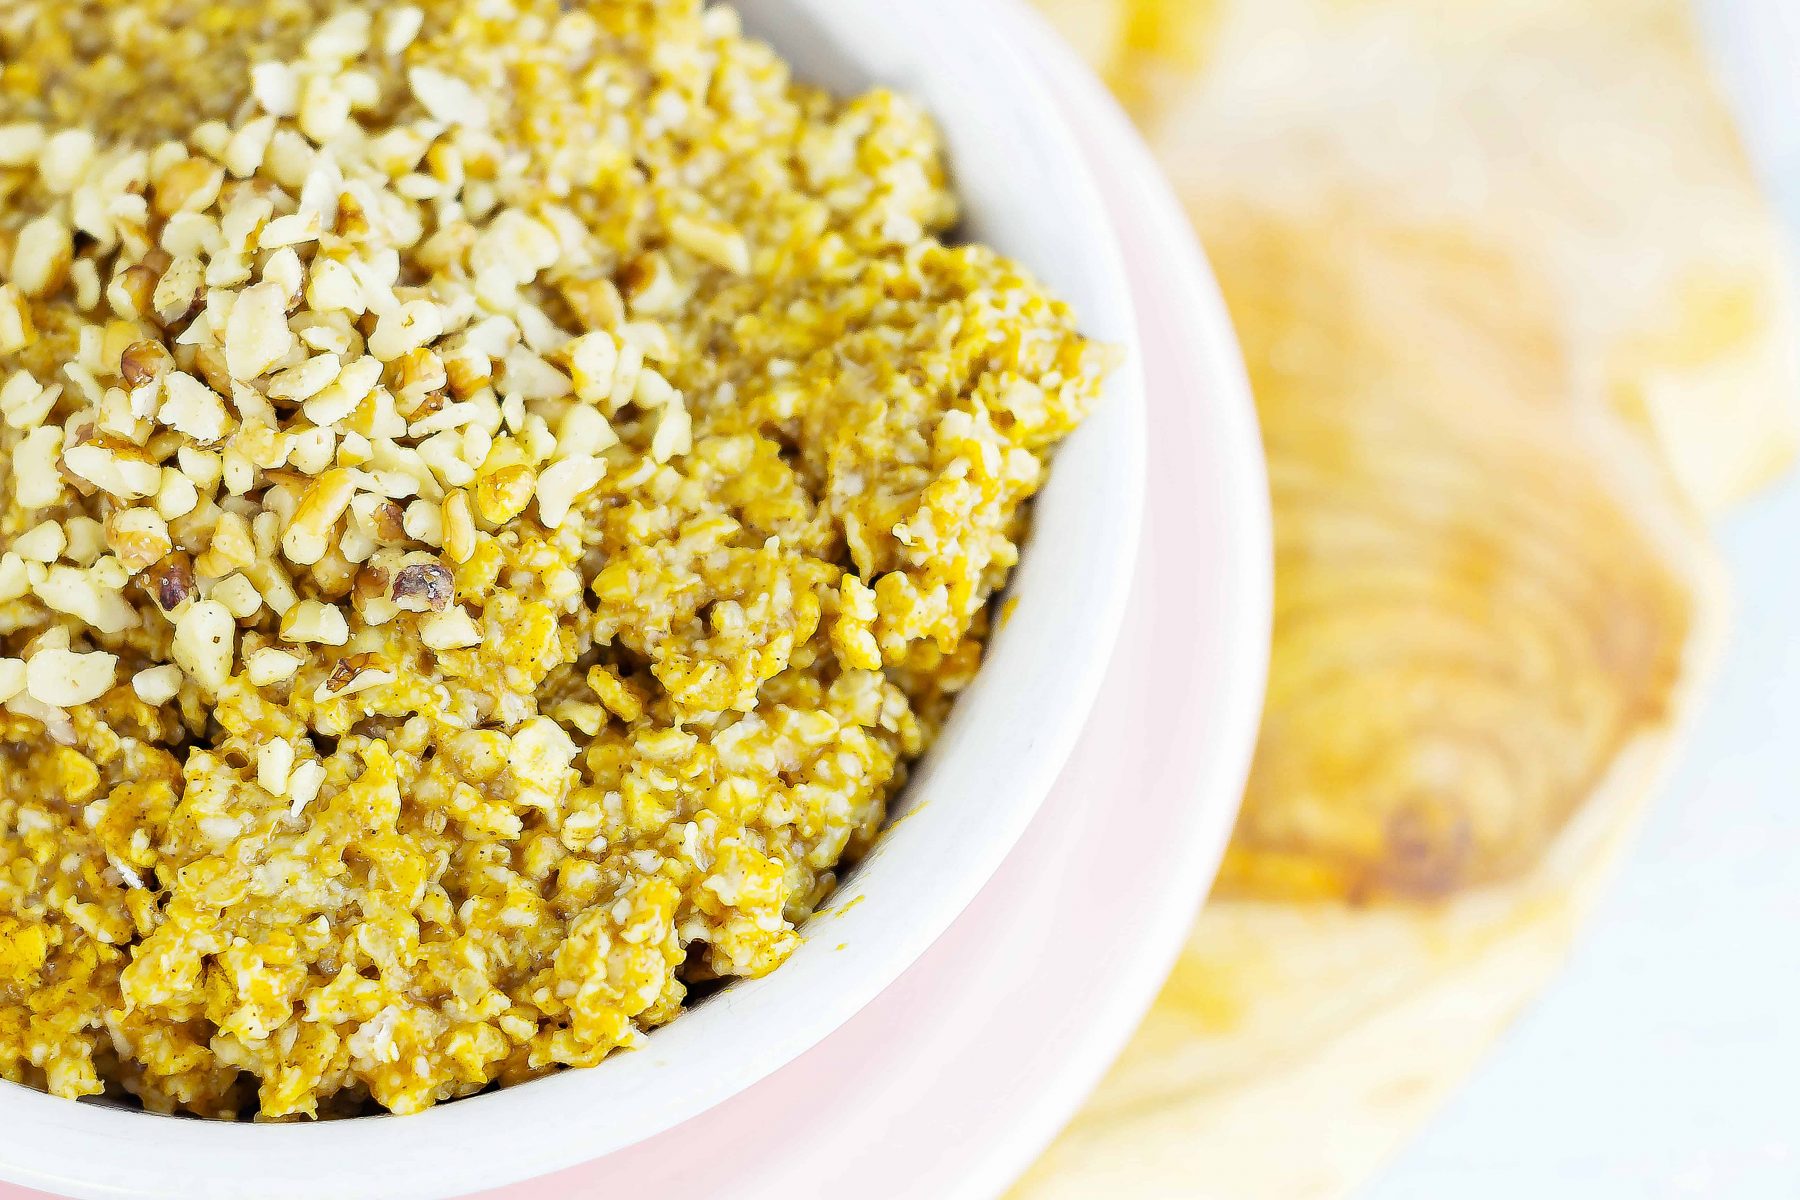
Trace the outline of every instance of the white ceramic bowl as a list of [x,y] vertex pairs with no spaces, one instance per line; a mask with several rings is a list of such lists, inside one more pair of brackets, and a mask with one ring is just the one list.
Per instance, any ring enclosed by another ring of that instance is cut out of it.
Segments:
[[982,5],[951,0],[744,0],[750,30],[775,42],[803,78],[846,93],[879,83],[922,97],[946,130],[969,236],[1021,260],[1075,307],[1086,333],[1125,346],[1129,363],[1112,378],[1103,405],[1061,450],[1035,512],[1034,532],[1012,583],[1017,608],[993,640],[987,661],[895,808],[898,821],[848,880],[791,960],[766,979],[733,985],[653,1035],[645,1048],[601,1064],[439,1107],[420,1115],[283,1125],[221,1124],[73,1103],[0,1083],[0,1177],[67,1196],[174,1200],[417,1200],[462,1195],[588,1160],[661,1131],[745,1088],[817,1043],[893,981],[955,918],[999,865],[1047,792],[1083,724],[1111,650],[1130,580],[1142,496],[1143,410],[1134,321],[1118,248],[1078,151],[1036,76]]

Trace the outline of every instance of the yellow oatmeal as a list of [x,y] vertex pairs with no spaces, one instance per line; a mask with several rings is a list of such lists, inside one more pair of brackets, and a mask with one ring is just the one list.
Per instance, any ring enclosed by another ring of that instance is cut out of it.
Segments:
[[957,216],[935,128],[914,102],[882,90],[844,101],[804,86],[725,9],[689,0],[439,0],[361,9],[326,0],[11,0],[0,22],[0,1076],[70,1097],[107,1092],[156,1110],[270,1118],[403,1111],[601,1059],[679,1014],[690,985],[769,972],[883,822],[887,802],[979,663],[988,600],[1010,571],[1046,452],[1091,405],[1110,357],[1022,270],[983,248],[943,243]]

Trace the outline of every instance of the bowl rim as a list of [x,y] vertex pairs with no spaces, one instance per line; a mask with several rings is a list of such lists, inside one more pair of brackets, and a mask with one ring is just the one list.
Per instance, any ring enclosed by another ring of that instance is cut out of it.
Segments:
[[1217,484],[1238,500],[1221,548],[1236,567],[1233,594],[1220,600],[1240,622],[1215,650],[1221,709],[1209,731],[1217,752],[1204,758],[1186,792],[1198,809],[1165,902],[1145,915],[1138,937],[1143,949],[1089,1017],[1108,1032],[1088,1037],[961,1183],[958,1200],[998,1196],[1026,1173],[1078,1111],[1137,1032],[1181,954],[1196,914],[1206,902],[1231,837],[1258,740],[1270,665],[1274,598],[1274,524],[1266,458],[1247,366],[1218,280],[1179,198],[1121,105],[1064,39],[1021,0],[991,0],[1015,25],[1053,83],[1081,139],[1101,142],[1121,177],[1141,183],[1137,198],[1139,241],[1167,249],[1167,299],[1191,321],[1194,363],[1205,368],[1205,390],[1213,410],[1208,432],[1239,447]]
[[[73,1196],[241,1199],[246,1185],[269,1197],[310,1195],[326,1185],[342,1196],[388,1200],[455,1195],[501,1185],[587,1160],[666,1129],[756,1082],[824,1038],[894,980],[962,911],[1012,847],[1056,777],[1098,689],[1127,599],[1142,506],[1144,410],[1136,327],[1120,250],[1084,158],[1036,69],[1006,43],[1002,27],[944,0],[886,7],[881,0],[785,0],[844,37],[867,38],[857,25],[874,21],[890,38],[881,45],[948,78],[980,68],[985,85],[1010,92],[1007,120],[1026,114],[1039,149],[1050,151],[1066,177],[1058,208],[1110,279],[1104,312],[1081,312],[1110,326],[1103,335],[1127,345],[1128,362],[1110,382],[1102,409],[1062,450],[1033,522],[1038,528],[1075,497],[1058,483],[1104,426],[1118,493],[1106,497],[1081,554],[1084,576],[1068,580],[1088,615],[1078,630],[1065,617],[1038,623],[1067,637],[1055,664],[1024,671],[1037,723],[1004,773],[1006,803],[984,807],[960,862],[941,887],[907,897],[906,919],[897,924],[881,903],[879,862],[909,852],[898,847],[953,806],[940,742],[900,803],[905,811],[845,889],[858,895],[807,924],[808,944],[773,976],[732,986],[645,1040],[645,1047],[586,1071],[568,1072],[403,1117],[379,1116],[321,1123],[233,1124],[195,1121],[69,1102],[11,1084],[0,1086],[0,1120],[12,1133],[0,1153],[0,1178]],[[945,735],[973,724],[976,736],[996,723],[974,716],[1010,703],[996,692],[995,662],[1046,658],[1028,637],[1038,591],[1027,585],[1062,552],[1032,539],[1021,556],[1019,609],[996,637],[976,686],[959,704]],[[773,1036],[705,1058],[690,1047],[718,1041],[713,1028],[756,1028]],[[853,973],[821,957],[825,932],[859,948],[860,966]],[[804,1019],[764,1028],[791,992],[813,1002]],[[596,1129],[610,1095],[631,1097],[634,1113]],[[920,26],[946,27],[953,12],[957,39],[931,38]],[[910,819],[929,806],[931,821]],[[921,37],[936,56],[922,58]]]

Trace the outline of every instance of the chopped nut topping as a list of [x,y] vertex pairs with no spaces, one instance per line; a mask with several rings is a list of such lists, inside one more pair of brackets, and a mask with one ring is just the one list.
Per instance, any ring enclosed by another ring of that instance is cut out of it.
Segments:
[[207,551],[196,560],[195,565],[200,574],[221,578],[235,570],[247,568],[257,561],[257,550],[249,523],[237,512],[227,511],[219,514],[211,533],[211,540]]
[[677,395],[663,407],[657,425],[651,448],[652,457],[659,463],[666,462],[675,457],[689,452],[692,446],[691,419]]
[[29,165],[37,158],[45,142],[45,132],[42,126],[32,122],[11,122],[0,126],[0,167],[17,168]]
[[429,301],[416,299],[380,317],[367,343],[370,353],[381,362],[391,362],[425,346],[437,338],[443,331],[442,318],[437,307]]
[[267,393],[270,398],[298,402],[310,399],[339,377],[340,363],[336,355],[328,353],[314,356],[299,365],[280,372],[270,382]]
[[405,512],[396,501],[388,500],[377,505],[374,510],[374,523],[373,536],[381,544],[394,545],[402,543],[409,536],[405,524]]
[[275,117],[292,117],[297,112],[299,97],[299,77],[293,67],[284,63],[267,62],[257,64],[251,68],[251,91],[258,105],[269,115]]
[[33,573],[21,556],[15,552],[9,551],[0,555],[0,603],[16,600],[26,595],[31,589],[31,578]]

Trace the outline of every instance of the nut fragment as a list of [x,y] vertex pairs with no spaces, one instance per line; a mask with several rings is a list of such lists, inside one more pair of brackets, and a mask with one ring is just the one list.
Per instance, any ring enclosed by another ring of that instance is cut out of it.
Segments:
[[10,282],[0,286],[0,354],[12,354],[25,349],[35,342],[37,335],[24,294],[17,284]]
[[334,381],[306,400],[303,407],[307,419],[317,426],[328,427],[348,417],[379,383],[382,372],[382,362],[371,356],[366,356],[345,366]]
[[670,223],[670,236],[675,243],[707,261],[734,274],[746,274],[750,268],[750,255],[748,245],[742,232],[683,214],[677,214]]
[[326,777],[325,768],[317,760],[307,760],[293,768],[288,781],[288,794],[291,800],[290,815],[297,818],[318,794]]
[[299,128],[309,139],[320,145],[326,144],[343,132],[349,124],[351,101],[349,95],[337,85],[336,80],[324,73],[308,77],[301,87],[298,117]]
[[422,619],[419,627],[421,639],[426,646],[434,650],[443,651],[479,645],[482,639],[480,628],[463,608],[455,606]]
[[103,652],[82,653],[60,648],[46,648],[36,652],[25,663],[26,691],[32,698],[45,704],[62,708],[88,703],[98,698],[111,688],[115,679],[117,659],[115,655]]
[[610,394],[618,361],[618,344],[609,333],[587,333],[573,340],[566,349],[576,394],[584,401],[593,405],[607,399]]
[[678,398],[663,407],[652,442],[651,453],[656,462],[662,463],[689,452],[692,443],[691,418]]
[[165,326],[172,326],[197,310],[205,280],[205,268],[198,258],[191,256],[180,256],[171,261],[158,280],[151,295],[150,304],[151,313]]
[[20,507],[28,510],[48,507],[60,501],[66,488],[57,466],[64,439],[63,430],[50,426],[41,426],[28,432],[12,450],[12,485],[15,498]]
[[0,702],[10,701],[24,692],[26,684],[26,668],[23,660],[8,657],[0,659]]
[[466,493],[456,490],[447,495],[443,503],[441,519],[443,548],[451,561],[460,564],[468,561],[474,552],[476,532],[471,507]]
[[577,749],[567,734],[554,720],[544,716],[534,716],[523,723],[513,736],[508,753],[508,765],[519,779],[551,798],[559,796],[567,787],[571,775],[570,766]]
[[293,339],[286,320],[287,297],[277,284],[262,282],[239,293],[226,328],[224,341],[227,365],[234,380],[248,381],[260,376],[284,357],[292,347]]
[[196,593],[196,580],[189,557],[184,553],[174,553],[145,571],[141,577],[142,586],[163,612],[171,613]]
[[11,265],[12,282],[24,295],[34,297],[43,296],[58,289],[66,282],[72,261],[71,229],[54,215],[47,215],[29,222],[19,231]]
[[520,514],[531,501],[536,482],[533,472],[523,465],[514,465],[491,472],[479,479],[476,491],[476,505],[483,519],[498,526]]
[[47,564],[55,562],[62,554],[67,544],[67,538],[62,525],[54,521],[44,521],[16,538],[12,550],[24,559]]
[[98,444],[84,444],[65,450],[62,462],[72,474],[101,490],[122,499],[136,499],[154,495],[161,487],[161,468],[137,457],[128,457]]
[[599,484],[607,470],[604,461],[591,455],[561,460],[545,468],[539,477],[536,493],[540,521],[548,528],[556,528],[562,525],[576,500]]
[[332,529],[350,503],[355,491],[355,475],[348,468],[335,468],[318,477],[303,496],[283,537],[282,548],[286,558],[298,565],[311,565],[319,562],[329,547]]
[[572,458],[594,455],[618,443],[617,435],[606,418],[598,409],[582,404],[576,404],[569,407],[556,426],[556,452],[558,457]]
[[352,588],[352,594],[360,609],[366,609],[368,601],[389,597],[394,573],[386,565],[372,564],[363,568],[357,575]]
[[135,389],[144,384],[154,382],[166,376],[173,367],[174,359],[160,342],[138,340],[125,349],[121,358],[121,376],[129,388]]
[[423,499],[413,501],[404,511],[402,529],[403,535],[430,546],[441,547],[443,543],[443,521],[441,505]]
[[116,580],[109,578],[98,562],[94,568],[83,569],[58,563],[29,573],[31,591],[52,609],[78,619],[103,633],[114,634],[122,632],[137,623],[135,611],[118,591],[128,577],[122,573]]
[[102,524],[84,515],[68,517],[62,524],[66,540],[61,554],[69,561],[84,566],[92,566],[106,550],[104,528]]
[[108,520],[106,527],[106,542],[127,569],[134,574],[159,562],[172,552],[173,546],[166,522],[154,509],[142,507],[117,510]]
[[382,362],[391,362],[430,343],[442,333],[443,323],[437,306],[426,300],[414,300],[380,317],[368,341],[369,353]]
[[175,371],[163,381],[164,398],[157,414],[158,421],[202,444],[212,444],[223,438],[229,427],[229,417],[222,399],[211,387],[185,372]]
[[250,653],[245,660],[245,673],[250,682],[259,687],[267,686],[290,678],[299,668],[301,660],[297,655],[271,647],[264,647]]
[[19,599],[31,591],[32,577],[35,573],[16,552],[8,551],[0,555],[0,603]]
[[259,748],[257,756],[257,780],[259,785],[273,795],[281,796],[286,793],[290,776],[296,753],[292,743],[283,738],[275,738]]
[[136,695],[145,702],[159,706],[166,703],[178,694],[183,681],[183,673],[177,665],[165,664],[140,671],[133,677],[132,686]]
[[621,277],[621,288],[634,314],[653,316],[668,312],[675,308],[681,297],[681,288],[669,266],[666,255],[653,251],[638,256],[627,265]]
[[262,601],[253,584],[241,574],[233,574],[213,584],[210,590],[210,598],[220,601],[236,620],[246,620],[254,616],[262,606]]
[[0,413],[8,427],[28,431],[42,424],[60,393],[60,387],[43,388],[28,371],[18,370],[0,388]]
[[285,613],[281,621],[280,635],[283,640],[295,643],[313,643],[340,647],[349,641],[348,626],[342,611],[335,606],[311,599],[302,599]]
[[481,128],[487,125],[489,116],[486,106],[467,83],[443,72],[427,67],[414,67],[408,73],[408,80],[415,96],[433,118],[447,125],[465,125]]
[[293,67],[287,63],[265,62],[253,66],[250,71],[252,96],[266,114],[276,117],[292,117],[297,111],[299,96],[299,78]]
[[454,598],[454,579],[448,568],[435,561],[411,563],[397,572],[391,586],[391,598],[401,610],[416,612],[445,610]]
[[304,363],[281,372],[272,378],[266,393],[271,399],[288,400],[296,403],[310,399],[332,383],[339,376],[340,364],[337,355],[328,353],[312,357]]
[[314,699],[319,702],[350,695],[392,683],[397,677],[393,671],[385,668],[379,657],[371,653],[361,653],[342,658],[315,692]]
[[236,621],[223,604],[215,600],[198,600],[178,618],[171,644],[171,652],[177,664],[207,692],[217,692],[228,680],[235,651]]
[[408,534],[405,524],[406,512],[395,500],[387,500],[375,506],[373,535],[380,544],[394,545],[403,542]]
[[37,158],[44,144],[46,135],[42,126],[31,122],[15,122],[0,125],[0,167],[15,168],[29,165]]
[[[258,239],[259,249],[273,250],[301,245],[318,239],[322,230],[317,212],[302,211],[274,218],[265,225]],[[291,295],[299,289],[283,288],[284,292]],[[269,269],[265,267],[265,279],[269,274]]]
[[223,512],[212,529],[211,542],[207,551],[196,560],[195,565],[200,574],[217,578],[251,566],[257,557],[253,535],[248,522],[235,512]]
[[199,212],[212,205],[217,198],[224,179],[224,170],[218,164],[203,158],[189,157],[171,166],[155,182],[153,189],[153,210],[158,216],[166,218],[183,211]]

